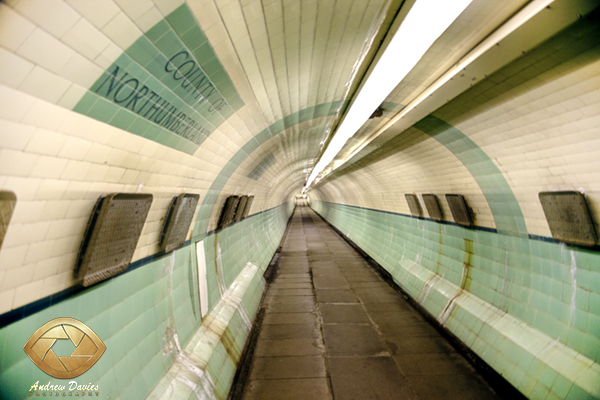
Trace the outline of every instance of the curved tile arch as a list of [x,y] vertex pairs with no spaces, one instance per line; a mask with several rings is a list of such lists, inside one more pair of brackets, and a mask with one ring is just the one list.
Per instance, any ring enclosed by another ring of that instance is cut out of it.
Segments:
[[336,102],[325,103],[310,107],[291,114],[285,117],[266,128],[256,135],[236,152],[232,158],[227,162],[212,184],[204,198],[195,222],[193,231],[194,233],[193,239],[198,239],[206,235],[210,218],[214,210],[215,205],[219,196],[229,179],[246,158],[268,140],[283,132],[287,129],[303,122],[318,118],[336,116],[346,103],[343,101],[334,101]]
[[502,173],[491,159],[477,144],[458,129],[433,115],[429,115],[413,126],[433,138],[453,153],[465,166],[472,175],[481,189],[487,201],[494,218],[498,233],[528,237],[527,229],[524,216],[516,197]]

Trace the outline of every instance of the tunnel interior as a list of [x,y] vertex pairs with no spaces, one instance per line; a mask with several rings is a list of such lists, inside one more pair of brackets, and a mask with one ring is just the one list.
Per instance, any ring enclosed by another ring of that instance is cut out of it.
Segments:
[[[106,398],[228,398],[251,339],[252,327],[268,301],[265,271],[277,264],[291,225],[311,222],[337,230],[329,239],[354,245],[435,328],[455,341],[527,399],[600,399],[600,194],[600,3],[595,0],[465,0],[450,2],[428,0],[5,0],[0,2],[0,398],[21,398],[49,393],[89,393]],[[335,382],[326,390],[343,399],[344,386]],[[305,228],[306,241],[316,243],[317,228]],[[311,252],[303,246],[291,252]],[[453,12],[455,19],[439,22]]]

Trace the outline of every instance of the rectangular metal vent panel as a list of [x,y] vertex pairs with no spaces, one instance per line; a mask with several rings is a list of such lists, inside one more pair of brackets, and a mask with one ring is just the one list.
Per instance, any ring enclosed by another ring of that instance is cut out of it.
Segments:
[[422,209],[417,196],[414,194],[405,194],[405,197],[412,215],[418,217],[423,217],[423,214]]
[[450,209],[454,220],[457,224],[469,227],[473,226],[472,225],[472,217],[466,202],[463,196],[458,194],[446,194],[445,196]]
[[554,239],[562,242],[587,246],[594,246],[598,239],[596,228],[585,197],[582,193],[574,191],[560,191],[558,192],[543,192],[539,193],[539,198],[547,220],[551,232]]
[[236,210],[234,218],[234,222],[238,222],[242,220],[243,218],[243,214],[248,200],[248,196],[241,196],[237,207]]
[[0,191],[0,248],[1,248],[5,236],[16,204],[16,197],[14,193],[6,191]]
[[248,216],[254,197],[255,196],[251,195],[249,196],[245,206],[243,213],[243,218],[245,218]]
[[161,238],[161,248],[167,253],[183,246],[199,200],[199,194],[181,194],[174,198],[168,213]]
[[229,196],[226,200],[223,206],[221,214],[217,228],[219,229],[223,229],[230,225],[233,221],[234,215],[235,217],[235,212],[241,196]]
[[83,286],[88,286],[107,279],[124,271],[128,268],[134,253],[152,202],[153,196],[149,194],[136,194],[116,193],[99,199],[89,221],[79,253],[75,268],[75,276],[83,276]]
[[444,218],[436,195],[434,194],[423,194],[422,197],[424,202],[430,218],[434,220],[440,221]]

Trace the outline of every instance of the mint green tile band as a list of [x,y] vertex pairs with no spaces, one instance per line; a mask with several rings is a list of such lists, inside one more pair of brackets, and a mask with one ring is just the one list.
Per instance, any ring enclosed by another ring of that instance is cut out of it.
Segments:
[[577,248],[569,248],[560,244],[492,231],[470,229],[394,213],[315,200],[311,200],[311,207],[347,236],[391,274],[395,282],[434,317],[526,396],[539,399],[539,393],[552,393],[551,398],[585,399],[600,398],[600,305],[600,289],[589,284],[600,279],[600,252]]

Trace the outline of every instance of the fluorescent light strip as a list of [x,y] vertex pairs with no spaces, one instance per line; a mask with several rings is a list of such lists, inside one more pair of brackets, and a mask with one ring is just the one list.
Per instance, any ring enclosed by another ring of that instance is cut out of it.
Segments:
[[418,0],[413,6],[395,34],[358,95],[329,145],[310,175],[305,188],[308,188],[317,176],[335,157],[343,147],[347,140],[354,135],[392,91],[412,69],[430,47],[448,27],[464,10],[473,0]]
[[331,169],[334,170],[355,156],[360,151],[376,138],[407,114],[425,99],[446,83],[462,70],[499,42],[509,35],[542,10],[551,4],[555,0],[534,0],[525,7],[473,49],[454,66],[410,103],[398,114],[375,133],[368,138],[354,151],[340,163]]

